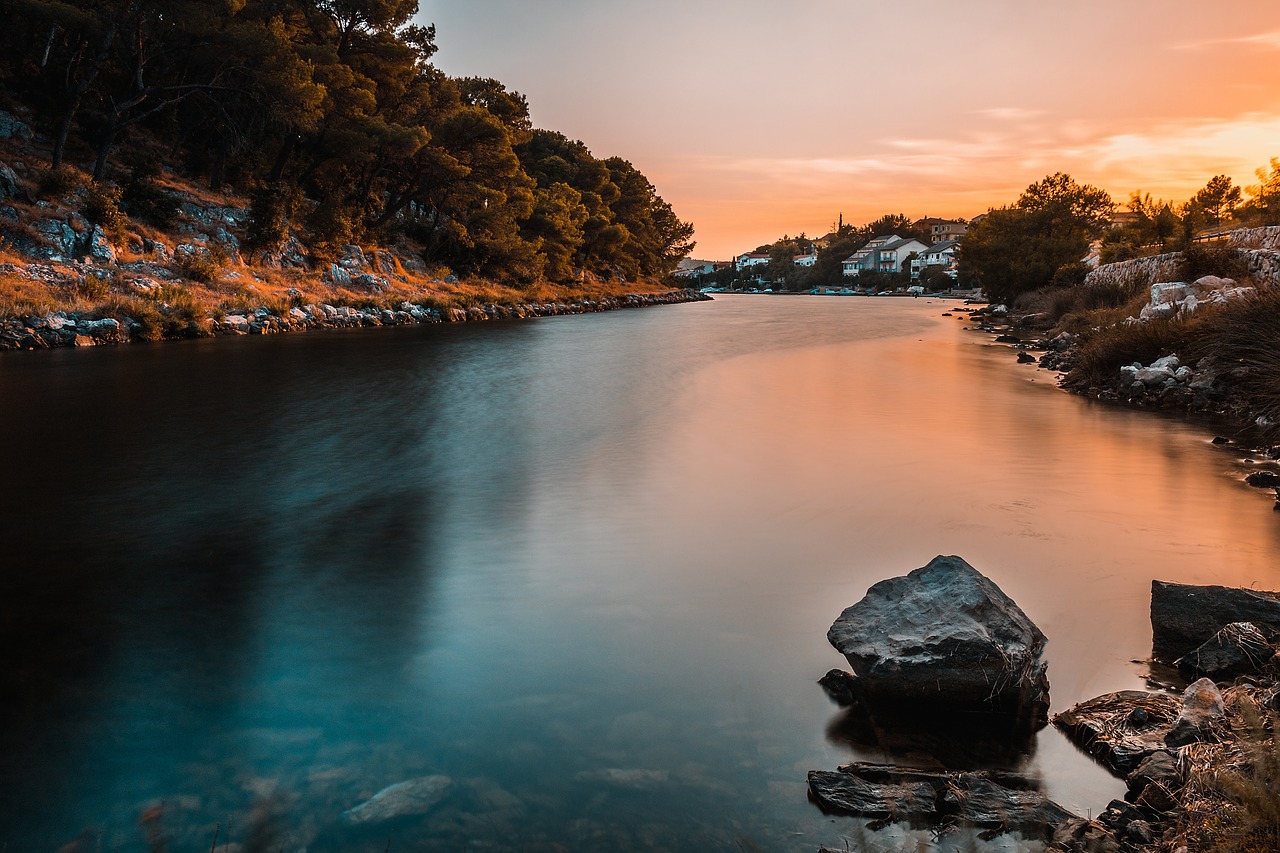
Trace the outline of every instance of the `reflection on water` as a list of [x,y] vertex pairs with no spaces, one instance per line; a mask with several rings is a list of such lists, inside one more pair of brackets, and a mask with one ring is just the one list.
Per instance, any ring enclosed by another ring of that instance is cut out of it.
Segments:
[[[804,772],[856,759],[1019,764],[1065,804],[1095,813],[1124,789],[1049,729],[1024,749],[955,753],[955,744],[848,722],[813,682],[842,659],[825,642],[826,627],[873,582],[917,568],[937,554],[959,554],[996,581],[1046,633],[1054,710],[1107,690],[1136,687],[1150,640],[1146,611],[1151,578],[1278,587],[1276,522],[1264,503],[1226,475],[1232,463],[1191,426],[1072,399],[923,300],[743,299],[520,323],[271,338],[0,357],[3,569],[0,686],[0,841],[12,849],[56,850],[83,831],[86,849],[145,849],[139,814],[156,803],[176,851],[267,832],[285,850],[407,849],[489,842],[532,849],[791,849],[829,844],[915,845],[900,827],[869,835],[852,820],[830,822],[805,801]],[[338,815],[389,784],[436,773],[455,783],[435,812],[363,835],[338,823]]]

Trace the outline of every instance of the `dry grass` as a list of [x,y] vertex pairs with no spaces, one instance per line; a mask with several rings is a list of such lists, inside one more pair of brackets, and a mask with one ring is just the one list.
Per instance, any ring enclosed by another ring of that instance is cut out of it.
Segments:
[[1065,387],[1078,390],[1110,384],[1116,380],[1121,366],[1138,362],[1146,365],[1163,356],[1173,353],[1187,353],[1193,349],[1202,333],[1202,318],[1156,318],[1143,322],[1125,322],[1120,315],[1126,316],[1126,309],[1104,309],[1090,316],[1100,322],[1091,328],[1079,330],[1084,338],[1079,348],[1076,363],[1064,380]]
[[1234,371],[1233,388],[1247,402],[1253,414],[1264,416],[1275,428],[1280,426],[1280,350],[1276,347],[1280,338],[1280,290],[1260,289],[1253,296],[1232,301],[1205,317],[1203,334],[1196,349],[1198,356],[1213,356],[1217,361],[1244,369]]

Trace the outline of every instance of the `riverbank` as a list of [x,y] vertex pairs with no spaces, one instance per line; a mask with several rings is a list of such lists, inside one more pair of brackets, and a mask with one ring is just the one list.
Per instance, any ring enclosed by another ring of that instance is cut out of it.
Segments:
[[43,315],[0,320],[0,350],[31,350],[67,346],[76,347],[117,344],[162,339],[271,334],[326,329],[505,320],[577,314],[710,300],[709,296],[694,290],[670,290],[651,293],[629,293],[619,297],[581,298],[550,302],[485,303],[463,307],[440,308],[427,304],[404,301],[395,307],[335,305],[327,303],[293,306],[284,311],[266,306],[229,313],[223,311],[174,326],[156,337],[156,325],[144,313],[141,320],[123,311],[114,312],[119,316],[102,316],[100,311],[77,312],[57,311]]
[[706,299],[705,295],[654,279],[630,280],[615,269],[604,275],[579,270],[570,281],[551,282],[514,274],[509,282],[469,275],[423,260],[431,254],[403,228],[374,239],[335,239],[285,217],[269,240],[255,219],[253,198],[230,190],[212,191],[163,166],[127,180],[123,187],[97,182],[73,167],[50,168],[47,146],[21,120],[0,111],[0,350],[33,349],[319,329],[516,318],[582,313]]

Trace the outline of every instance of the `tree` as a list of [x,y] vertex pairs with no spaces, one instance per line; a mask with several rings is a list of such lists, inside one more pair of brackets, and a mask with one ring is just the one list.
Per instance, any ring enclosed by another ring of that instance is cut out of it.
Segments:
[[1247,209],[1265,225],[1280,224],[1280,158],[1272,157],[1270,161],[1270,170],[1260,167],[1254,172],[1260,183],[1248,187],[1246,191],[1251,198],[1246,205]]
[[1108,225],[1115,204],[1102,189],[1076,183],[1068,174],[1057,173],[1029,186],[1013,206],[991,210],[980,222],[971,225],[959,249],[962,279],[976,279],[991,299],[1009,303],[1020,294],[1048,285],[1059,267],[1081,260],[1088,250],[1090,242],[1099,236]]
[[1231,219],[1242,202],[1242,191],[1227,175],[1217,175],[1210,179],[1207,184],[1190,199],[1186,213],[1198,213],[1206,225],[1218,225]]

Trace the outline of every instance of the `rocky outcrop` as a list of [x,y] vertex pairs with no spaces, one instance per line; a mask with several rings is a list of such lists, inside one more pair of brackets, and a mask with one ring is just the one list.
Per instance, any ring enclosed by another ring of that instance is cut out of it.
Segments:
[[364,802],[342,813],[340,818],[344,823],[354,826],[370,826],[401,817],[427,814],[445,799],[453,787],[453,782],[448,776],[432,775],[404,781],[383,789]]
[[1007,714],[1036,728],[1044,724],[1048,700],[1047,668],[1042,656],[1046,640],[1042,633],[1001,589],[958,556],[939,556],[920,569],[873,585],[861,601],[845,610],[830,628],[827,639],[853,666],[859,698],[871,704],[939,708],[950,714],[961,711]]
[[1154,580],[1152,584],[1150,611],[1153,641],[1153,655],[1158,661],[1173,662],[1193,652],[1210,640],[1230,623],[1247,621],[1273,635],[1280,630],[1280,594],[1247,589],[1238,589],[1212,585],[1208,586],[1187,585]]
[[1216,740],[1219,728],[1225,717],[1225,708],[1222,695],[1213,681],[1208,678],[1201,678],[1187,687],[1183,694],[1181,707],[1178,715],[1164,740],[1169,747],[1179,747],[1208,740]]

